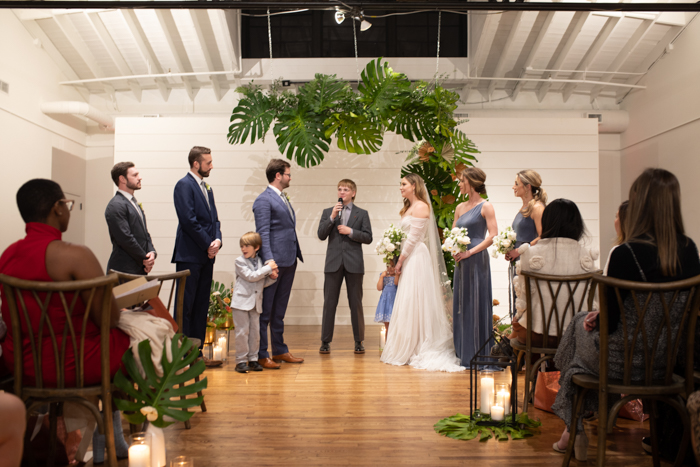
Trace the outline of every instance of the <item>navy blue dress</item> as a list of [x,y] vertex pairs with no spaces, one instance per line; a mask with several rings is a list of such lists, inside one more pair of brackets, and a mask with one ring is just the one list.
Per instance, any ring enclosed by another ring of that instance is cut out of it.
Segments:
[[[453,324],[455,351],[463,366],[469,366],[470,361],[491,335],[493,327],[493,315],[492,286],[489,254],[486,249],[456,264],[453,285],[454,298],[453,303]],[[457,227],[468,229],[468,235],[471,240],[468,249],[473,248],[481,243],[487,235],[487,222],[481,214],[483,202],[460,216],[456,223]],[[483,350],[482,354],[488,355],[490,351],[490,345]]]
[[[538,237],[538,235],[535,223],[532,217],[524,217],[520,210],[516,215],[512,224],[512,228],[516,233],[516,239],[515,248],[519,248],[523,243],[529,243],[533,240]],[[511,319],[517,312],[515,305],[515,292],[512,284],[512,280],[515,276],[515,271],[514,262],[511,262],[511,265],[509,269],[509,282],[511,286],[510,299]],[[519,256],[518,258],[514,261],[519,261]]]

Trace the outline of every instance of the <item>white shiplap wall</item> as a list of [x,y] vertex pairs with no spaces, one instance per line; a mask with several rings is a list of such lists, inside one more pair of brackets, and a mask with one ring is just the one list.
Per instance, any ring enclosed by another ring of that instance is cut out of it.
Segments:
[[[135,162],[143,177],[143,189],[137,194],[146,211],[150,231],[159,254],[153,273],[172,271],[175,267],[170,262],[177,224],[172,195],[174,184],[188,171],[187,154],[194,144],[212,148],[214,168],[208,181],[214,189],[224,240],[224,247],[219,254],[215,267],[215,279],[233,281],[234,260],[239,255],[238,240],[243,233],[254,229],[252,205],[256,197],[267,185],[264,169],[271,158],[280,157],[271,133],[264,142],[248,145],[230,146],[226,139],[229,118],[213,117],[187,118],[117,118],[114,162],[129,160]],[[511,189],[515,173],[524,168],[532,168],[541,173],[550,198],[567,197],[578,203],[591,234],[591,240],[598,246],[598,142],[596,122],[585,119],[511,119],[489,118],[472,120],[461,127],[482,151],[478,165],[488,173],[487,186],[497,214],[499,230],[510,223],[520,207],[519,200],[513,197]],[[369,211],[375,239],[388,224],[397,221],[401,203],[398,188],[401,166],[411,143],[398,136],[387,135],[381,152],[367,156],[350,155],[333,147],[320,167],[306,169],[292,165],[292,185],[288,190],[298,218],[297,229],[305,262],[299,264],[286,320],[286,324],[320,324],[323,301],[323,271],[326,244],[317,239],[316,232],[322,210],[335,202],[337,181],[343,178],[352,178],[358,185],[357,204]],[[364,246],[366,270],[364,304],[367,323],[372,322],[379,295],[375,287],[382,264],[373,251],[373,244]],[[503,303],[507,302],[506,262],[500,259],[492,261],[494,296]],[[343,291],[339,306],[337,323],[349,325],[349,308]]]

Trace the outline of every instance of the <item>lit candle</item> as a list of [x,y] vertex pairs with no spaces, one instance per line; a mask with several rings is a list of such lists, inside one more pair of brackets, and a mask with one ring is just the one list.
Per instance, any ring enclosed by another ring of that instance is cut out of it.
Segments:
[[499,405],[494,405],[490,407],[491,411],[491,417],[493,421],[503,421],[504,419],[504,407],[503,407]]
[[129,463],[129,467],[151,467],[151,457],[150,446],[143,444],[135,444],[129,447],[128,455]]
[[494,401],[494,380],[492,375],[489,371],[489,373],[485,373],[481,380],[481,413],[489,414]]
[[379,347],[381,352],[385,346],[386,342],[386,327],[382,327],[380,331],[380,343]]
[[497,394],[496,400],[497,404],[503,407],[506,415],[510,414],[510,394],[507,390],[501,389]]
[[218,344],[221,349],[221,360],[226,360],[227,354],[227,340],[225,335],[222,335],[218,340]]
[[213,353],[213,360],[218,361],[220,361],[222,357],[222,351],[221,347],[217,344],[218,345],[214,346]]

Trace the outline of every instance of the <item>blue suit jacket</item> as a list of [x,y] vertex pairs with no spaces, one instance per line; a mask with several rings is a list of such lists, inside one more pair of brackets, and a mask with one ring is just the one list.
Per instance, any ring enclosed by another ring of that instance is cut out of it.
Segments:
[[218,238],[222,241],[222,236],[213,194],[211,188],[207,191],[210,209],[200,186],[191,175],[188,174],[177,182],[174,189],[174,202],[179,222],[176,236],[172,262],[187,262],[203,264],[209,262],[214,263],[215,259],[209,259],[207,251],[212,241]]
[[285,203],[275,191],[269,187],[257,197],[253,205],[253,211],[255,219],[256,231],[261,235],[262,243],[260,254],[264,262],[273,258],[279,267],[291,267],[298,257],[303,263],[303,259],[295,229],[296,221],[296,215],[292,219]]

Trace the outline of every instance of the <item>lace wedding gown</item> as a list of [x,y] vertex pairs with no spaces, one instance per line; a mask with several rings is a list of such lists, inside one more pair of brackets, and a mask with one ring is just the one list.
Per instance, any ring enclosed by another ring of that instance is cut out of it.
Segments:
[[456,357],[451,326],[448,320],[441,282],[432,260],[426,241],[429,218],[415,218],[406,214],[401,221],[400,228],[408,234],[402,248],[402,253],[405,257],[395,299],[386,343],[381,358],[382,362],[394,365],[409,365],[415,368],[436,371],[456,372],[465,370]]

